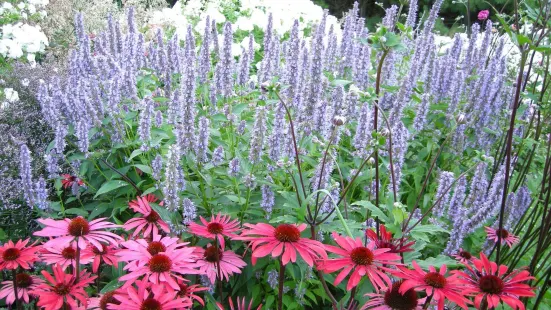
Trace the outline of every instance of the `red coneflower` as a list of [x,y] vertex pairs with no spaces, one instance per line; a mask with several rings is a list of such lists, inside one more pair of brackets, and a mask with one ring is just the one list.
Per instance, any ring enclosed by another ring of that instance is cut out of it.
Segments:
[[[45,282],[37,276],[24,273],[17,273],[15,282],[17,287],[18,299],[21,300],[28,304],[30,300],[29,296],[31,291],[37,288],[37,286]],[[3,287],[0,291],[0,299],[6,298],[6,303],[10,305],[15,302],[15,291],[13,285],[15,281],[12,280],[2,282]]]
[[78,283],[75,283],[75,276],[70,274],[65,274],[60,265],[54,265],[53,270],[53,276],[46,271],[41,272],[48,283],[42,283],[29,293],[40,297],[39,298],[37,305],[47,310],[55,310],[62,309],[63,304],[65,303],[73,309],[77,309],[77,300],[86,308],[88,296],[84,289],[88,285],[93,282],[96,276],[92,276],[84,271],[81,271]]
[[28,246],[27,245],[30,239],[25,240],[18,240],[15,244],[10,240],[0,247],[0,270],[8,269],[11,270],[16,269],[20,267],[24,269],[30,269],[32,264],[39,259],[35,253],[39,251],[39,247],[35,246],[32,244]]
[[82,252],[81,256],[81,260],[86,260],[93,261],[92,267],[92,271],[97,274],[101,260],[108,265],[115,266],[118,262],[118,258],[116,255],[117,247],[113,245],[108,245],[102,244],[102,250],[99,249],[94,246],[90,245]]
[[136,281],[137,289],[132,286],[126,287],[126,294],[117,294],[114,296],[121,304],[116,304],[112,303],[108,304],[108,309],[135,310],[159,310],[182,309],[187,309],[192,306],[192,302],[188,299],[179,297],[175,291],[167,291],[164,286],[153,285],[147,281]]
[[[72,241],[70,244],[64,247],[43,247],[40,251],[39,255],[41,259],[46,265],[57,264],[65,271],[67,267],[71,265],[76,269],[76,258],[77,250],[75,245]],[[82,264],[86,264],[91,263],[92,259],[88,257],[84,257],[81,255],[79,263]]]
[[413,245],[416,243],[413,241],[407,242],[407,239],[402,237],[398,239],[394,238],[392,233],[386,229],[385,225],[381,224],[379,228],[380,238],[375,231],[370,229],[366,230],[366,235],[371,241],[375,242],[376,248],[386,248],[390,249],[389,253],[398,253],[409,252],[413,251]]
[[[149,280],[152,283],[157,285],[161,284],[171,286],[174,290],[178,290],[179,286],[176,280],[181,278],[180,274],[196,274],[199,272],[195,268],[197,267],[196,260],[194,253],[195,248],[187,247],[179,247],[174,243],[164,251],[153,254],[141,247],[141,255],[132,257],[128,255],[134,255],[132,251],[120,251],[116,254],[121,258],[121,261],[130,261],[130,263],[123,268],[131,272],[119,278],[122,281],[127,281],[124,286],[125,288],[132,284],[139,277],[144,276],[145,281]],[[121,245],[126,246],[125,241]]]
[[463,294],[475,296],[474,303],[476,308],[479,308],[484,300],[487,304],[489,309],[496,308],[502,301],[514,309],[519,309],[524,310],[526,306],[518,299],[521,297],[531,297],[535,296],[533,289],[529,285],[520,283],[534,278],[525,270],[516,270],[509,273],[507,265],[501,265],[498,267],[496,263],[489,261],[487,257],[482,253],[480,253],[480,259],[473,258],[472,262],[474,266],[474,268],[467,264],[464,265],[468,272],[460,271],[454,271],[460,278],[460,282],[464,285]]
[[150,257],[151,256],[145,254],[155,255],[162,252],[169,251],[173,251],[181,248],[185,248],[188,243],[186,242],[179,242],[180,238],[168,237],[162,237],[159,235],[153,237],[152,241],[148,242],[146,239],[131,240],[120,243],[123,248],[118,250],[115,255],[119,256],[119,261],[127,262],[127,267],[130,271],[146,264]]
[[319,264],[318,268],[326,273],[331,273],[342,269],[334,281],[334,285],[338,285],[352,272],[347,284],[347,291],[358,285],[362,277],[367,275],[376,290],[381,289],[392,285],[390,278],[384,273],[390,269],[383,266],[399,265],[400,256],[394,253],[390,253],[390,249],[386,248],[382,249],[375,249],[375,242],[370,242],[365,246],[360,238],[343,237],[335,232],[331,235],[339,247],[328,245],[324,246],[327,250],[340,256],[339,258],[334,258],[322,260]]
[[80,186],[84,185],[84,181],[79,178],[75,176],[73,176],[69,174],[62,174],[63,179],[61,180],[62,184],[62,187],[65,189],[72,187],[75,184],[79,186]]
[[510,233],[505,229],[494,229],[490,227],[485,227],[488,237],[489,240],[493,240],[496,244],[498,241],[500,236],[501,238],[501,244],[506,244],[510,247],[519,242],[520,239],[516,236]]
[[365,295],[370,297],[369,301],[362,306],[361,310],[371,309],[372,310],[421,310],[425,299],[419,299],[415,290],[411,289],[407,290],[404,294],[400,293],[400,288],[403,282],[402,280],[394,283],[383,293],[369,293]]
[[313,266],[314,260],[320,257],[328,258],[323,244],[317,241],[306,238],[301,238],[301,233],[308,226],[304,224],[297,225],[293,224],[281,224],[275,228],[270,225],[262,223],[256,224],[244,224],[248,229],[243,231],[240,237],[234,239],[239,240],[250,241],[252,246],[252,263],[256,264],[256,259],[271,254],[273,258],[282,255],[282,264],[286,265],[289,261],[296,262],[297,252],[305,261],[309,266]]
[[412,260],[413,270],[407,268],[403,266],[398,266],[400,272],[396,272],[395,275],[405,280],[401,286],[399,292],[405,294],[409,289],[414,289],[418,291],[425,291],[427,296],[438,303],[438,310],[444,310],[445,299],[448,299],[464,309],[468,309],[467,303],[469,303],[468,299],[467,299],[459,293],[463,290],[463,286],[460,282],[457,275],[446,276],[447,266],[443,264],[438,272],[433,266],[429,266],[429,272],[425,272],[415,261]]
[[80,216],[72,219],[57,220],[49,219],[38,219],[37,221],[47,227],[39,231],[34,233],[34,235],[44,237],[56,237],[43,244],[47,247],[63,247],[74,241],[77,237],[79,249],[85,249],[87,246],[87,241],[99,249],[102,249],[101,241],[108,244],[116,244],[118,240],[122,240],[121,236],[102,230],[108,228],[119,228],[120,226],[106,221],[102,218],[96,219],[90,222]]
[[[230,308],[230,310],[251,310],[253,302],[252,298],[247,306],[245,297],[242,297],[240,301],[239,296],[237,299],[237,307],[234,307],[233,300],[232,302],[231,296],[228,300]],[[217,302],[216,304],[219,310],[225,310],[224,306],[220,303]],[[261,304],[255,309],[258,310],[262,309],[262,304]]]
[[205,275],[210,279],[211,283],[214,283],[218,275],[217,267],[219,266],[222,279],[229,281],[229,277],[234,273],[241,273],[241,269],[246,266],[246,263],[236,254],[230,250],[225,251],[215,246],[207,246],[206,250],[197,246],[196,250],[196,254],[198,258],[197,263],[200,272]]
[[465,264],[469,263],[472,259],[472,257],[473,257],[471,253],[460,248],[458,252],[452,256],[455,258],[455,259],[464,264]]
[[[156,203],[157,199],[153,194],[149,194],[141,197],[137,197],[137,200],[134,200],[129,203],[129,207],[136,212],[142,214],[142,217],[134,218],[127,221],[122,227],[126,230],[130,230],[135,229],[131,237],[135,237],[141,233],[142,233],[144,238],[152,237],[159,234],[159,228],[168,234],[170,231],[168,224],[161,219],[160,215],[151,208],[150,203]],[[159,205],[163,205],[162,201]]]
[[190,223],[189,228],[189,232],[198,236],[210,239],[217,239],[221,247],[225,249],[225,241],[224,236],[228,237],[232,239],[236,237],[235,232],[239,230],[239,224],[238,220],[231,220],[230,216],[225,215],[223,216],[219,213],[216,217],[213,215],[210,222],[208,222],[202,217],[199,218],[203,225],[201,225],[194,223]]

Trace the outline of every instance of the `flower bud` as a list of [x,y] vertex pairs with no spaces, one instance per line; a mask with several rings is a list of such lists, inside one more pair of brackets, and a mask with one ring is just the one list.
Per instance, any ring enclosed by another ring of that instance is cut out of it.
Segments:
[[458,114],[456,118],[456,122],[459,124],[465,124],[466,122],[466,117],[463,113],[459,113],[461,114]]
[[338,115],[334,117],[332,121],[334,126],[341,126],[345,124],[346,120],[346,118],[342,116],[338,116]]

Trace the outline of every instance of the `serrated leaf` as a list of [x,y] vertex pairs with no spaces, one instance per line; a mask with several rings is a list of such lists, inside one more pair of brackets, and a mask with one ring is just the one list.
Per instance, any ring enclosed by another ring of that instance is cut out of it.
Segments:
[[119,283],[118,278],[113,280],[104,286],[100,292],[102,294],[113,291],[121,287],[124,283],[125,282],[120,282]]
[[127,186],[130,185],[126,182],[121,180],[112,180],[103,184],[94,197],[94,198],[98,197],[98,196],[109,192],[121,187]]

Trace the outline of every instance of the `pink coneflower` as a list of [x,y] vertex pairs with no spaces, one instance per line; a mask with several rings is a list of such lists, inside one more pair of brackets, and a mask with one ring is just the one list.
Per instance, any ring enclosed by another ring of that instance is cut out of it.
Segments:
[[111,304],[115,305],[119,305],[120,303],[115,297],[116,294],[121,294],[121,292],[117,290],[118,291],[113,291],[105,293],[106,294],[101,294],[97,297],[91,298],[89,300],[88,309],[93,310],[91,309],[96,309],[105,310],[109,309],[108,305]]
[[490,227],[485,227],[488,237],[489,240],[493,240],[496,244],[498,241],[500,235],[501,237],[501,244],[506,244],[510,247],[519,242],[520,239],[518,237],[511,234],[505,229],[494,229]]
[[96,276],[92,276],[84,271],[81,271],[78,283],[75,283],[75,276],[70,274],[65,274],[60,265],[54,265],[53,270],[53,276],[46,271],[41,272],[48,283],[43,283],[29,293],[40,297],[39,298],[37,305],[47,310],[60,310],[65,302],[72,309],[77,307],[77,300],[86,308],[88,296],[84,289],[88,285],[93,282]]
[[375,242],[370,242],[365,246],[360,238],[343,237],[334,232],[332,235],[339,247],[328,245],[324,246],[327,250],[340,256],[339,258],[333,258],[320,261],[318,268],[326,273],[330,273],[343,269],[334,281],[334,285],[338,285],[352,272],[347,284],[347,291],[358,285],[363,276],[366,274],[376,290],[384,288],[392,285],[390,278],[384,273],[390,269],[383,266],[399,265],[400,256],[394,253],[390,253],[388,248],[380,249],[375,249]]
[[[176,280],[181,278],[180,274],[196,274],[199,272],[195,268],[197,267],[196,258],[193,252],[195,249],[191,247],[180,247],[176,244],[166,247],[165,251],[153,254],[141,247],[141,254],[133,257],[128,257],[128,255],[134,255],[132,250],[128,252],[122,251],[116,254],[121,258],[121,261],[131,261],[124,269],[131,272],[121,277],[119,281],[129,281],[124,285],[125,289],[129,285],[136,279],[143,276],[145,281],[149,280],[152,283],[157,285],[161,284],[171,286],[174,290],[178,290],[179,286]],[[125,241],[121,245],[126,246]],[[131,262],[135,260],[135,264]]]
[[472,259],[472,255],[471,253],[460,248],[458,252],[452,256],[455,258],[455,259],[464,264],[465,264],[469,263]]
[[305,261],[309,266],[313,266],[314,259],[323,258],[328,258],[323,244],[317,241],[306,238],[301,238],[301,233],[308,226],[304,224],[297,225],[293,224],[282,224],[275,228],[270,225],[262,223],[256,224],[244,224],[248,229],[243,231],[240,237],[236,238],[236,240],[250,241],[252,246],[252,263],[256,264],[256,259],[271,254],[273,258],[282,255],[282,264],[286,265],[289,261],[296,262],[297,252]]
[[361,310],[371,309],[374,310],[394,310],[398,309],[403,310],[421,310],[424,299],[418,299],[417,293],[412,289],[407,290],[404,294],[400,293],[400,288],[403,282],[399,281],[394,283],[383,293],[369,293],[365,295],[370,297],[368,302],[362,306]]
[[[16,276],[16,280],[15,282],[17,287],[18,299],[21,300],[28,304],[30,300],[29,296],[31,291],[37,288],[37,286],[45,282],[37,276],[24,273],[18,273]],[[15,293],[13,285],[14,281],[12,280],[2,282],[3,287],[0,291],[0,299],[6,298],[6,303],[10,305],[15,302]]]
[[535,296],[533,289],[529,285],[520,283],[534,278],[525,270],[516,270],[508,273],[508,267],[504,265],[497,266],[496,262],[490,262],[484,254],[480,253],[481,259],[473,258],[474,268],[467,264],[464,265],[468,272],[460,271],[453,271],[460,277],[460,281],[464,286],[462,293],[466,295],[470,295],[474,296],[474,305],[479,309],[484,299],[490,309],[496,308],[502,301],[514,309],[519,309],[524,310],[526,306],[518,299],[521,297],[531,297]]
[[93,261],[92,268],[93,273],[97,273],[102,260],[106,264],[111,266],[115,266],[118,262],[118,257],[115,255],[117,251],[117,247],[112,245],[108,245],[102,244],[102,249],[100,250],[94,246],[90,245],[82,252],[81,256],[81,260],[86,260]]
[[[252,308],[253,300],[251,299],[248,305],[247,305],[245,297],[242,297],[240,301],[239,296],[237,299],[237,307],[234,307],[233,300],[232,302],[231,296],[228,301],[229,302],[230,310],[252,310]],[[219,310],[225,310],[224,306],[221,304],[217,302],[216,304]],[[262,304],[261,304],[255,309],[258,310],[262,309]]]
[[429,272],[424,272],[414,260],[412,264],[414,268],[413,270],[407,268],[403,266],[398,266],[400,272],[395,273],[395,275],[405,280],[401,286],[399,292],[405,294],[408,290],[413,289],[420,291],[425,291],[427,296],[432,296],[432,300],[436,301],[438,305],[438,310],[444,310],[445,300],[447,299],[464,309],[468,309],[467,303],[469,303],[468,299],[467,299],[458,292],[462,291],[463,286],[460,282],[457,275],[446,276],[447,265],[442,265],[438,272],[433,266],[429,266]]
[[79,178],[75,176],[73,176],[69,174],[62,174],[63,179],[61,180],[62,184],[62,187],[65,189],[70,188],[74,185],[76,184],[76,185],[80,186],[84,185],[84,181]]
[[32,264],[39,259],[36,255],[36,252],[39,251],[39,247],[35,246],[32,244],[27,247],[27,245],[30,239],[25,240],[18,240],[15,244],[10,240],[0,247],[0,270],[9,269],[11,270],[20,267],[24,269],[30,269]]
[[481,10],[478,14],[478,20],[483,21],[487,19],[488,19],[488,18],[490,14],[489,10]]
[[122,240],[121,236],[102,230],[108,228],[119,228],[120,226],[106,221],[102,218],[96,219],[90,222],[80,216],[72,219],[57,220],[49,219],[38,219],[37,221],[47,227],[39,231],[34,233],[34,235],[44,237],[56,237],[43,244],[47,247],[61,247],[65,246],[77,238],[79,248],[84,250],[87,246],[87,241],[99,249],[102,249],[101,241],[108,244],[116,244],[118,240]]
[[380,238],[375,231],[370,229],[366,230],[366,235],[371,241],[375,242],[376,248],[386,248],[390,249],[389,253],[398,253],[409,252],[413,251],[414,241],[407,242],[407,239],[403,238],[394,238],[392,233],[386,229],[385,225],[380,225]]
[[180,238],[168,237],[162,237],[159,235],[153,237],[152,241],[148,242],[146,239],[131,240],[120,243],[123,248],[117,251],[115,255],[119,256],[119,261],[123,261],[128,263],[126,267],[130,270],[133,270],[146,264],[150,257],[144,253],[148,253],[151,255],[155,255],[162,252],[169,251],[173,251],[181,248],[185,248],[188,243],[186,242],[179,242]]
[[123,227],[126,230],[130,230],[135,229],[131,237],[135,237],[141,233],[143,233],[143,238],[151,237],[159,234],[159,228],[168,234],[170,230],[166,222],[161,219],[160,215],[151,208],[150,202],[157,202],[156,196],[150,194],[141,197],[137,197],[137,200],[134,200],[129,203],[129,207],[136,212],[142,214],[142,217],[134,218],[131,219],[126,222]]
[[164,286],[152,285],[146,281],[136,281],[137,289],[132,286],[126,287],[126,295],[116,294],[114,297],[121,303],[117,305],[112,303],[108,304],[108,309],[135,310],[158,310],[181,309],[187,309],[192,306],[192,302],[188,299],[179,297],[175,291],[167,291]]
[[232,239],[236,237],[235,232],[239,230],[239,224],[238,220],[231,220],[230,216],[225,215],[223,216],[219,213],[216,217],[213,215],[210,222],[207,222],[202,216],[200,219],[203,225],[200,225],[192,222],[189,226],[189,232],[196,235],[206,238],[211,239],[217,239],[221,247],[225,249],[225,241],[224,236]]
[[207,248],[205,249],[197,247],[196,252],[198,258],[197,263],[200,272],[205,274],[213,284],[218,276],[217,266],[219,265],[221,277],[227,281],[229,281],[229,277],[234,273],[241,273],[241,269],[247,265],[240,257],[230,250],[223,251],[215,246],[207,246]]
[[[196,284],[192,285],[187,284],[188,280],[182,279],[178,279],[177,282],[179,286],[179,289],[175,291],[179,297],[190,300],[190,302],[196,301],[204,307],[204,302],[202,298],[195,294],[209,289]],[[167,291],[173,291],[172,287],[167,287]]]
[[[64,247],[43,247],[40,252],[41,261],[48,265],[57,264],[65,271],[68,266],[71,265],[76,269],[76,260],[77,250],[75,244],[71,243]],[[92,259],[88,257],[83,257],[81,254],[80,260],[80,264],[86,264],[91,263]]]

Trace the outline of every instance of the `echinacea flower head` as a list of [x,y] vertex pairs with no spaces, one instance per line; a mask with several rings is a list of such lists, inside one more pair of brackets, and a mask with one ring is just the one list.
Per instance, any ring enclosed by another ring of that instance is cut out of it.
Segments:
[[150,193],[148,195],[139,197],[129,203],[129,207],[136,212],[142,214],[143,216],[128,220],[122,227],[126,230],[134,230],[132,237],[135,237],[141,233],[145,239],[159,234],[159,228],[166,233],[170,232],[168,224],[162,220],[159,214],[151,208],[150,203],[153,203],[157,201],[156,197]]
[[240,236],[236,240],[250,241],[252,246],[252,263],[256,264],[256,259],[271,254],[273,258],[281,256],[282,265],[286,265],[289,262],[296,262],[297,252],[309,266],[313,266],[314,260],[320,258],[328,258],[323,244],[318,241],[301,237],[301,232],[305,230],[307,226],[306,224],[294,225],[296,224],[281,224],[275,228],[270,225],[262,223],[256,224],[244,224],[248,229],[243,231]]
[[137,288],[133,286],[128,286],[126,289],[126,294],[117,294],[114,296],[121,304],[116,304],[112,303],[108,304],[108,309],[135,310],[159,310],[182,309],[188,309],[192,306],[192,302],[188,299],[178,296],[176,291],[167,291],[164,286],[153,285],[147,281],[135,281]]
[[[66,246],[62,247],[42,247],[39,253],[42,262],[43,262],[47,265],[58,264],[64,272],[69,265],[76,269],[76,263],[77,249],[74,241]],[[85,257],[81,255],[79,263],[82,264],[88,264],[93,260],[89,257]]]
[[408,242],[406,238],[393,238],[392,232],[388,231],[384,225],[380,225],[379,237],[375,231],[370,229],[366,230],[366,235],[371,241],[375,242],[376,248],[386,248],[390,249],[389,253],[398,253],[409,252],[413,251],[413,246],[415,242],[413,241]]
[[471,261],[473,257],[471,253],[461,248],[460,248],[457,253],[453,255],[454,258],[460,262],[464,264],[466,264]]
[[95,309],[105,310],[109,309],[109,304],[118,305],[120,305],[120,303],[115,297],[116,294],[125,294],[118,290],[116,291],[111,291],[104,294],[101,294],[97,297],[90,298],[89,301],[88,307],[90,310]]
[[37,219],[38,222],[46,226],[41,230],[34,233],[35,236],[48,237],[55,237],[43,244],[47,247],[64,246],[77,239],[77,246],[81,249],[85,249],[88,242],[97,248],[102,249],[101,241],[108,244],[118,244],[117,240],[123,240],[119,235],[103,230],[110,228],[117,228],[120,226],[103,220],[106,218],[95,219],[89,222],[81,216],[71,219],[58,220],[48,219]]
[[117,251],[115,255],[118,256],[118,260],[127,263],[126,267],[129,270],[133,270],[146,264],[149,260],[151,255],[155,255],[162,252],[173,251],[181,248],[185,248],[189,243],[185,242],[179,242],[180,238],[170,237],[162,237],[158,234],[150,241],[144,239],[130,240],[121,243],[122,248]]
[[46,310],[55,310],[62,309],[63,304],[65,303],[73,309],[77,308],[77,301],[86,308],[87,304],[88,296],[84,289],[86,287],[93,282],[96,276],[92,276],[84,271],[81,271],[78,282],[76,282],[75,276],[71,274],[65,274],[60,265],[54,265],[53,270],[53,276],[46,271],[41,272],[47,282],[42,283],[29,293],[40,297],[39,298],[37,305]]
[[352,272],[347,284],[347,290],[350,290],[358,285],[363,276],[367,276],[377,291],[393,284],[391,280],[385,272],[391,270],[387,267],[394,265],[399,265],[400,256],[394,253],[390,253],[390,249],[386,248],[380,248],[376,249],[375,242],[370,242],[365,246],[359,237],[355,239],[341,236],[334,231],[332,235],[338,246],[325,245],[327,251],[337,254],[339,258],[331,258],[320,261],[318,268],[326,273],[331,273],[342,269],[334,281],[334,285],[338,285]]
[[[253,300],[251,299],[247,305],[245,297],[239,298],[238,296],[236,306],[234,306],[234,304],[231,298],[231,296],[228,300],[230,310],[252,310]],[[224,306],[220,303],[217,302],[217,306],[219,310],[225,310]],[[262,304],[261,304],[255,309],[258,310],[262,309]]]
[[525,310],[525,305],[518,299],[521,297],[531,297],[535,296],[533,288],[526,284],[522,283],[528,280],[534,279],[527,270],[515,270],[509,273],[507,265],[501,265],[498,267],[496,263],[488,260],[484,253],[480,253],[480,259],[473,258],[472,262],[474,269],[470,264],[465,264],[466,271],[453,271],[460,277],[460,281],[463,286],[462,294],[474,296],[474,301],[475,307],[479,309],[483,301],[487,302],[488,308],[493,309],[497,307],[502,301],[514,309]]
[[520,239],[516,236],[510,233],[510,232],[503,228],[499,229],[494,229],[490,227],[485,227],[488,237],[489,240],[493,240],[496,244],[501,238],[501,244],[506,244],[510,247],[519,242]]
[[488,19],[490,13],[489,10],[481,10],[478,14],[478,20],[482,21]]
[[438,310],[444,310],[445,300],[447,299],[464,309],[468,309],[467,303],[469,303],[468,299],[463,296],[462,292],[463,286],[460,282],[457,275],[447,275],[447,266],[443,264],[438,272],[433,266],[429,266],[429,272],[423,271],[414,260],[412,263],[414,270],[409,269],[404,266],[398,266],[399,272],[395,273],[395,275],[405,280],[401,285],[399,292],[404,294],[411,289],[414,289],[418,291],[425,291],[427,296],[432,296],[432,300],[436,301]]
[[407,290],[404,294],[400,293],[400,288],[403,282],[404,281],[396,281],[383,293],[369,293],[365,295],[370,297],[369,301],[362,306],[361,310],[373,309],[374,310],[421,310],[424,299],[419,299],[415,290],[411,289]]
[[33,263],[39,259],[35,253],[39,251],[39,247],[35,246],[32,244],[28,246],[27,245],[30,239],[24,240],[18,240],[15,244],[10,240],[0,247],[0,270],[10,269],[8,270],[16,269],[20,267],[24,269],[30,269]]
[[204,224],[202,225],[195,223],[190,223],[189,228],[189,232],[198,236],[210,239],[217,239],[221,247],[225,249],[225,241],[224,236],[228,237],[232,239],[237,236],[234,233],[239,230],[239,224],[238,220],[231,220],[230,216],[222,215],[219,213],[215,218],[214,214],[208,222],[202,217],[200,217],[200,221]]
[[70,175],[71,174],[62,174],[63,179],[61,180],[62,184],[62,187],[65,189],[70,188],[75,184],[79,185],[80,186],[84,185],[84,184],[83,180],[79,179],[78,177]]
[[[22,300],[26,303],[29,303],[30,299],[30,291],[34,290],[38,285],[43,283],[44,281],[37,276],[24,273],[16,273],[15,283],[17,287],[18,299]],[[0,291],[0,299],[6,298],[6,303],[12,305],[15,301],[15,291],[13,286],[14,282],[12,279],[8,281],[3,281],[2,284],[3,285]]]
[[196,254],[198,258],[197,263],[200,272],[208,277],[211,283],[215,283],[215,279],[219,276],[217,267],[220,266],[220,277],[228,282],[230,276],[235,273],[241,273],[241,269],[246,266],[246,263],[236,254],[230,250],[225,251],[218,247],[210,245],[205,248],[207,249],[200,248],[196,248]]
[[92,269],[93,273],[97,273],[101,262],[103,261],[106,265],[115,266],[118,262],[118,257],[115,255],[117,251],[117,247],[113,245],[108,245],[102,244],[102,248],[101,250],[90,244],[81,254],[81,260],[88,260],[93,262]]
[[[142,276],[144,281],[148,280],[152,283],[159,286],[169,286],[174,290],[178,290],[179,286],[176,279],[181,279],[181,274],[196,274],[199,272],[195,269],[197,266],[195,253],[194,255],[195,248],[189,247],[178,247],[177,244],[173,244],[164,251],[152,254],[145,248],[139,246],[137,249],[142,252],[138,257],[127,257],[133,255],[133,251],[126,252],[122,250],[117,253],[121,261],[130,261],[130,263],[123,268],[130,272],[119,279],[128,282],[122,287],[125,288],[132,284],[132,282]],[[126,247],[126,241],[121,244]],[[130,244],[131,248],[136,245]],[[135,263],[131,262],[136,258]]]

